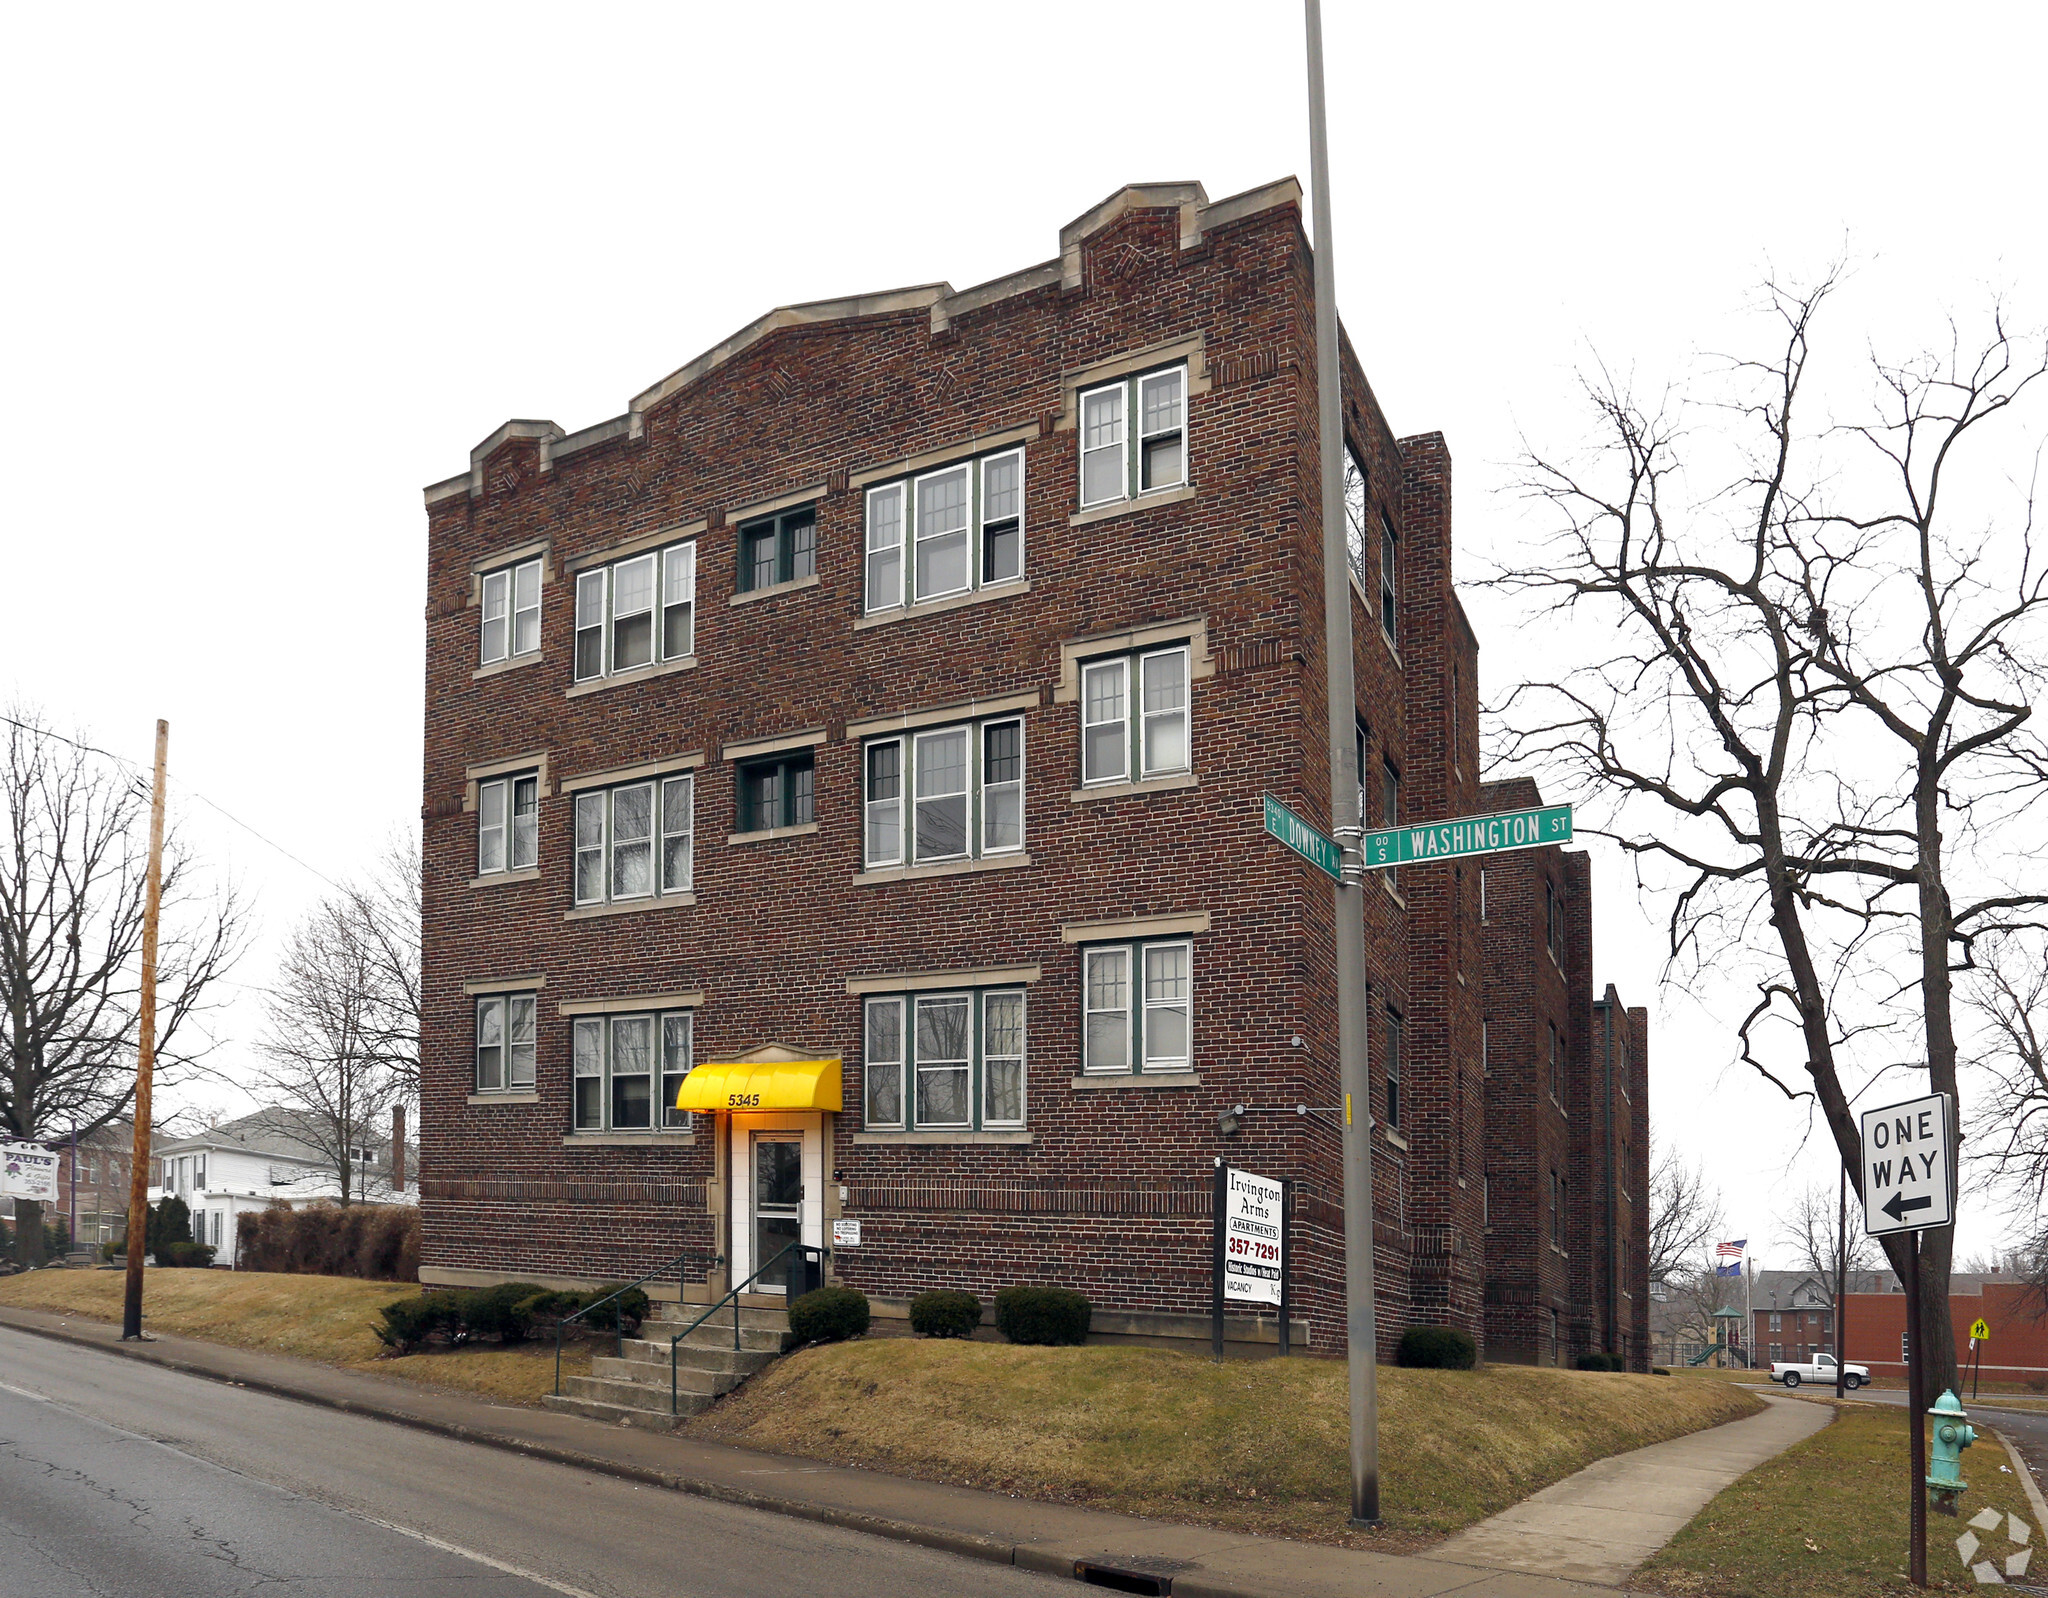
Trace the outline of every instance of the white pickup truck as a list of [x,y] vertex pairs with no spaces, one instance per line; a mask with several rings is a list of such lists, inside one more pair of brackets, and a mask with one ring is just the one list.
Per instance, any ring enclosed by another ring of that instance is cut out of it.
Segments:
[[[1770,1379],[1789,1388],[1798,1387],[1803,1382],[1833,1385],[1837,1375],[1836,1359],[1831,1353],[1820,1352],[1809,1362],[1773,1362],[1770,1372]],[[1852,1392],[1869,1382],[1870,1373],[1867,1367],[1851,1364],[1843,1372],[1843,1385]]]

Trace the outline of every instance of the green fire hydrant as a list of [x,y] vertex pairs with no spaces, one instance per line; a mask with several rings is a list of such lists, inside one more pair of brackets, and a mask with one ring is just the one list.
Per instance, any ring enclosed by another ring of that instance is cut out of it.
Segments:
[[1930,1473],[1925,1480],[1935,1507],[1941,1513],[1955,1516],[1957,1499],[1969,1486],[1959,1473],[1961,1451],[1972,1445],[1977,1437],[1953,1391],[1945,1391],[1927,1412],[1932,1422]]

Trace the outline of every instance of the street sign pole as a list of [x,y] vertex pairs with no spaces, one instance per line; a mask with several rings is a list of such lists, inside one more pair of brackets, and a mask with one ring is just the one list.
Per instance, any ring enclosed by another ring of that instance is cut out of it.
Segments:
[[[1320,0],[1305,0],[1311,179],[1314,209],[1313,276],[1318,407],[1316,442],[1320,480],[1328,750],[1332,829],[1345,848],[1346,866],[1358,863],[1360,781],[1346,780],[1353,768],[1356,719],[1350,573],[1343,498],[1344,443]],[[1342,1125],[1351,1524],[1368,1528],[1380,1523],[1376,1369],[1377,1338],[1373,1270],[1373,1185],[1366,1034],[1364,895],[1360,871],[1348,869],[1333,886],[1339,1077],[1344,1111]]]
[[1925,1397],[1922,1380],[1925,1344],[1920,1327],[1920,1304],[1919,1235],[1911,1232],[1906,1238],[1906,1313],[1909,1335],[1907,1366],[1911,1477],[1909,1578],[1915,1586],[1926,1587],[1926,1512]]

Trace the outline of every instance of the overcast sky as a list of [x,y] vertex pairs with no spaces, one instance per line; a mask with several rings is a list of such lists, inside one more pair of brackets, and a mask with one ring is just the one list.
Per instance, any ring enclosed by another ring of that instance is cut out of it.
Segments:
[[[356,871],[419,806],[424,532],[420,487],[466,468],[468,449],[509,416],[551,418],[571,430],[620,413],[633,394],[776,304],[941,279],[961,288],[1052,257],[1059,226],[1128,181],[1197,178],[1215,199],[1307,167],[1300,11],[1295,4],[879,4],[18,8],[0,77],[8,176],[3,415],[10,450],[0,687],[140,761],[167,716],[175,777],[330,877]],[[2041,6],[1328,6],[1340,306],[1396,431],[1443,430],[1455,458],[1463,570],[1519,536],[1508,484],[1523,437],[1551,448],[1585,436],[1573,375],[1594,353],[1657,376],[1744,338],[1741,310],[1766,269],[1807,277],[1846,252],[1859,266],[1834,315],[1846,339],[1917,339],[1943,311],[2009,291],[2031,322],[2047,313],[2038,90],[2048,19]],[[1597,852],[1596,974],[1654,1010],[1652,1104],[1658,1129],[1710,1160],[1737,1235],[1771,1238],[1775,1199],[1831,1169],[1775,1094],[1730,1061],[1726,995],[1710,1010],[1658,990],[1657,937],[1612,860]],[[192,836],[257,894],[270,941],[323,889],[317,877],[183,797]],[[1519,643],[1491,603],[1473,596],[1489,696],[1515,677]],[[2000,1228],[1965,1208],[1962,1249],[1990,1247]],[[239,975],[265,980],[268,942]]]

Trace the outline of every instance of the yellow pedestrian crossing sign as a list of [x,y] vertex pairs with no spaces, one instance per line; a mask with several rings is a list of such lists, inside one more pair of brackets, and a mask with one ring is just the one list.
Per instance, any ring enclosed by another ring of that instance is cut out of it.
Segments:
[[1980,1317],[1972,1323],[1969,1334],[1972,1339],[1978,1341],[1988,1341],[1990,1336],[1990,1329],[1986,1320]]

